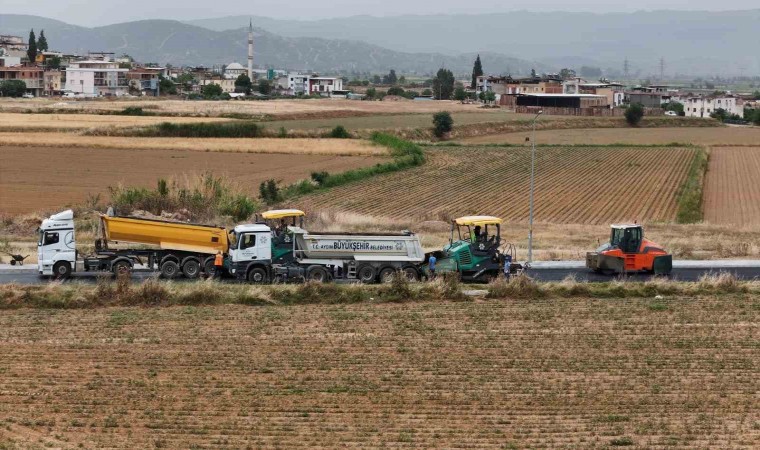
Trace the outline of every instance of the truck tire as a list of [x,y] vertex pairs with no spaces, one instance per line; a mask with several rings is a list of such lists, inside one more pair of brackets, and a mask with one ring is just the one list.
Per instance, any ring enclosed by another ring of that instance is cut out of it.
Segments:
[[375,268],[368,264],[360,266],[357,270],[356,274],[357,278],[360,282],[365,284],[374,283],[376,279],[376,273]]
[[407,266],[402,269],[404,275],[407,279],[408,281],[412,282],[416,282],[420,280],[420,274],[418,270],[414,267],[412,266]]
[[268,277],[265,269],[260,267],[255,267],[248,271],[247,279],[250,283],[259,284],[263,284],[268,282]]
[[211,257],[205,260],[203,265],[203,269],[206,276],[210,278],[214,276],[216,270],[214,264],[214,259],[215,258]]
[[123,276],[127,278],[131,277],[131,267],[129,263],[125,261],[118,261],[112,265],[112,271],[114,276],[118,277]]
[[312,265],[307,270],[307,280],[310,281],[320,283],[329,282],[329,275],[328,271],[324,267],[317,265]]
[[182,266],[182,272],[185,277],[189,279],[194,279],[200,276],[201,269],[200,262],[193,258],[185,260]]
[[394,268],[390,267],[384,267],[379,273],[379,279],[380,283],[388,283],[392,282],[396,271]]
[[179,267],[178,263],[172,260],[166,260],[161,264],[160,269],[160,273],[163,278],[168,279],[174,279],[178,275],[179,271]]
[[53,274],[56,279],[64,280],[69,278],[71,274],[72,270],[71,266],[68,262],[64,261],[60,261],[54,264],[53,270]]

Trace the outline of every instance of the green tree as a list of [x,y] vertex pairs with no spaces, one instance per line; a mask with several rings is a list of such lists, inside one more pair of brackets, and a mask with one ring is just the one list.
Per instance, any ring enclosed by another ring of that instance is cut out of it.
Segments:
[[436,99],[441,100],[447,100],[451,98],[454,90],[455,79],[453,73],[449,70],[443,68],[438,70],[433,82],[432,90]]
[[723,122],[730,117],[726,110],[722,108],[718,108],[710,114],[710,117],[718,120],[721,122]]
[[194,83],[195,79],[192,74],[188,73],[182,73],[177,77],[176,81],[181,85],[182,85],[183,89],[190,89]]
[[455,90],[454,95],[454,99],[463,103],[466,98],[467,98],[467,94],[464,88],[462,87],[457,87]]
[[484,100],[488,103],[490,104],[496,100],[496,96],[494,92],[492,91],[486,91],[484,94]]
[[161,74],[159,77],[159,91],[161,95],[177,95],[177,90],[175,84],[171,79],[163,77]]
[[332,129],[330,133],[330,137],[332,138],[345,139],[351,138],[351,137],[350,133],[346,130],[344,126],[340,125],[338,125]]
[[61,68],[61,58],[58,56],[53,56],[53,57],[46,61],[48,68],[48,69],[57,70]]
[[760,90],[755,90],[752,95],[754,100],[760,100]]
[[240,74],[237,78],[235,82],[235,91],[241,93],[250,94],[253,87],[253,84],[247,74]]
[[421,95],[427,97],[429,97],[433,95],[432,90],[430,89],[424,89]]
[[453,120],[449,112],[441,111],[442,112],[435,113],[433,117],[434,131],[435,136],[439,138],[443,138],[446,134],[451,132],[453,128]]
[[672,101],[664,105],[664,109],[667,111],[672,111],[676,112],[679,116],[685,116],[685,112],[683,103]]
[[258,92],[261,94],[266,95],[270,95],[272,91],[272,86],[269,80],[263,79],[259,81],[258,86]]
[[37,52],[37,47],[35,35],[33,28],[30,32],[29,37],[27,55],[27,57],[30,62],[34,62],[36,60]]
[[642,105],[638,103],[635,103],[628,106],[625,111],[625,117],[628,124],[632,126],[637,126],[640,122],[644,115],[644,109]]
[[393,86],[387,90],[387,95],[403,96],[404,94],[404,89],[399,86]]
[[8,80],[0,82],[0,96],[7,97],[21,97],[26,91],[26,84],[21,80]]
[[376,97],[377,93],[376,89],[373,87],[371,87],[367,89],[365,94],[367,99],[373,99]]
[[560,70],[559,75],[563,80],[566,80],[571,79],[576,77],[576,72],[573,70],[568,68],[564,68]]
[[536,72],[535,69],[531,69],[531,72],[530,77],[532,78],[536,78],[538,77]]
[[406,83],[406,79],[405,76],[402,75],[402,76],[398,78],[398,84],[403,85],[407,84]]
[[209,99],[209,98],[218,97],[223,94],[223,90],[221,86],[217,84],[210,83],[205,85],[201,87],[201,93],[203,97]]
[[756,108],[758,109],[754,109],[754,113],[749,117],[746,118],[751,121],[754,125],[760,126],[760,108]]
[[372,78],[372,83],[377,85],[382,83],[382,80],[380,76],[378,75],[374,75]]
[[478,77],[483,75],[483,70],[480,55],[478,54],[474,63],[472,74],[471,85],[471,89],[475,89],[476,87]]
[[385,84],[394,85],[398,83],[398,79],[396,73],[394,69],[391,69],[388,75],[386,75],[383,79],[383,83]]
[[49,50],[47,41],[44,32],[45,31],[41,29],[39,37],[36,44],[37,46],[37,50],[40,52],[48,51]]

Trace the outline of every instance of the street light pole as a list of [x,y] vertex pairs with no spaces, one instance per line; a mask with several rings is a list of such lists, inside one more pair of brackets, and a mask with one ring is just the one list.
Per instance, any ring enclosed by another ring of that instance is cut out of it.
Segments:
[[530,195],[529,218],[528,254],[528,263],[532,263],[533,224],[534,208],[535,160],[535,127],[536,121],[543,111],[539,110],[532,122],[532,131],[531,142],[532,146],[531,159]]

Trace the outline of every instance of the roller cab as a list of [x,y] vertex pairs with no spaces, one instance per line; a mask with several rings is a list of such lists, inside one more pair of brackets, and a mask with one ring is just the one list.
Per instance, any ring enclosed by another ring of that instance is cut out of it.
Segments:
[[586,254],[586,267],[594,272],[617,274],[644,271],[659,275],[666,275],[672,272],[672,256],[661,246],[645,238],[642,226],[635,224],[620,224],[611,226],[610,241],[602,245],[595,251]]

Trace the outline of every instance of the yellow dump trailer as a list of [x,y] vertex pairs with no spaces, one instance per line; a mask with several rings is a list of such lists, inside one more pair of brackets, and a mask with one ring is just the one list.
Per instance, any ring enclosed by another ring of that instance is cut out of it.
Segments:
[[105,240],[113,242],[123,242],[158,246],[162,249],[213,254],[219,252],[226,253],[228,249],[228,236],[225,228],[201,225],[136,218],[116,217],[101,215]]

